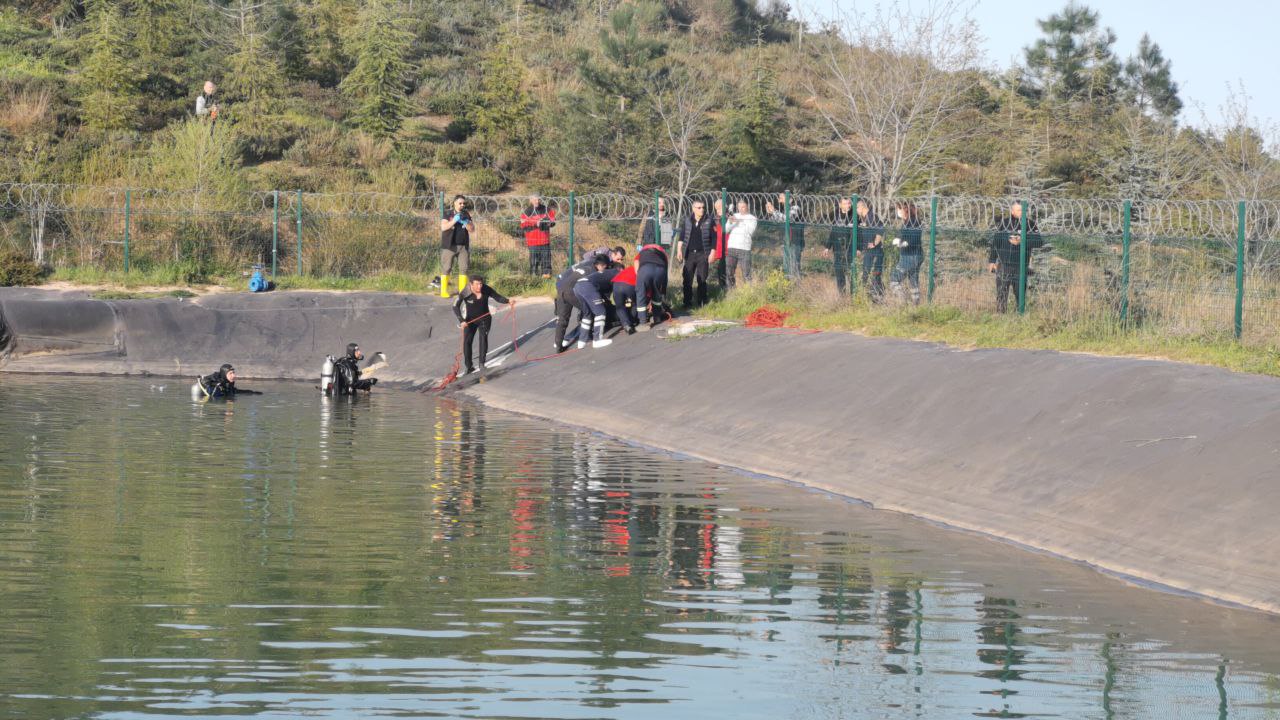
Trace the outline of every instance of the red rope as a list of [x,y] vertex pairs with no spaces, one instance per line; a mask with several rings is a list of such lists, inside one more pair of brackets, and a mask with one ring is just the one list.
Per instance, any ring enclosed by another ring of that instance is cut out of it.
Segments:
[[818,334],[820,330],[808,329],[788,326],[784,323],[791,314],[766,305],[756,309],[749,314],[744,323],[747,328],[757,331],[775,334],[799,335]]

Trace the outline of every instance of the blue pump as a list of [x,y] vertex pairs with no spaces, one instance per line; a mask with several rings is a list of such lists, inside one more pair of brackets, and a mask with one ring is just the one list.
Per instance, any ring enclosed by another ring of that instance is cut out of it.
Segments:
[[270,289],[270,283],[263,274],[263,267],[255,265],[252,275],[249,282],[249,288],[250,292],[264,292]]

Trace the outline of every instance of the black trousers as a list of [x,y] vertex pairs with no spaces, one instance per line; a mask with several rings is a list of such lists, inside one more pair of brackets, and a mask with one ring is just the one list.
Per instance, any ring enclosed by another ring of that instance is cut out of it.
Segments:
[[884,292],[883,280],[884,256],[884,248],[877,247],[863,251],[862,256],[861,283],[867,288],[868,295],[872,302],[878,302],[883,298]]
[[1005,266],[997,266],[996,279],[996,312],[1003,313],[1007,311],[1008,299],[1011,289],[1015,299],[1015,305],[1020,305],[1022,296],[1018,272],[1016,268],[1011,272],[1006,271]]
[[486,363],[488,348],[488,339],[492,318],[487,316],[481,320],[467,325],[464,330],[463,347],[465,367],[469,373],[475,369],[473,362],[473,340],[479,335],[479,362],[482,367]]
[[570,291],[568,298],[558,293],[555,302],[556,323],[555,338],[557,352],[563,348],[565,338],[574,310],[578,308],[576,300]]
[[726,252],[719,257],[715,264],[717,281],[719,286],[722,290],[727,290],[730,286],[727,277],[727,249]]
[[529,264],[530,274],[535,276],[550,275],[552,266],[550,245],[530,246],[528,247],[529,257]]
[[643,323],[648,321],[650,304],[652,308],[652,316],[655,322],[659,322],[665,319],[665,296],[667,289],[667,267],[653,264],[642,264],[637,271],[637,308],[638,320]]
[[612,290],[613,302],[618,322],[625,328],[635,328],[639,322],[637,310],[637,291],[636,286],[623,283],[615,283]]
[[696,278],[698,287],[697,294],[697,305],[704,305],[708,299],[709,253],[703,250],[685,252],[682,279],[683,301],[685,308],[694,306],[694,296],[693,285]]

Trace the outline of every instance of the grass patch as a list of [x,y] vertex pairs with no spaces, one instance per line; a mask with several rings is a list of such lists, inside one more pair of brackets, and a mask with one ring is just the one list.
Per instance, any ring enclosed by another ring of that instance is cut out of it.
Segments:
[[848,331],[869,336],[892,337],[944,343],[959,348],[1005,348],[1051,350],[1115,356],[1137,356],[1215,366],[1241,372],[1280,376],[1280,347],[1241,344],[1228,333],[1217,335],[1196,334],[1176,335],[1153,328],[1127,328],[1117,322],[1095,319],[1064,322],[1038,316],[1032,309],[1024,317],[1013,313],[1005,315],[940,306],[874,305],[861,298],[850,300],[823,296],[815,298],[812,289],[772,277],[764,281],[748,284],[698,311],[700,316],[741,321],[756,308],[768,304],[790,313],[787,324],[810,329]]
[[183,289],[178,289],[156,292],[143,292],[115,289],[106,289],[92,292],[90,298],[101,300],[126,300],[149,299],[168,297],[188,298],[196,297],[196,293]]

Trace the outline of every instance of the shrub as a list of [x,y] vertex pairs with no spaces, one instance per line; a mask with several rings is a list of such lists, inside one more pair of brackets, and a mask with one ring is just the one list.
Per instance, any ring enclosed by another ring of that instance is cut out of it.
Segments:
[[33,262],[24,254],[16,250],[11,249],[0,251],[0,286],[23,286],[40,284],[44,274],[43,270]]
[[444,135],[449,141],[459,143],[466,141],[475,131],[475,125],[471,120],[464,118],[456,118],[448,123],[444,131]]
[[470,193],[484,195],[491,194],[501,191],[507,182],[495,171],[489,168],[480,168],[468,172],[465,178],[465,183]]
[[429,98],[426,103],[428,109],[432,114],[453,116],[465,113],[470,102],[467,94],[459,91],[444,91],[436,94]]
[[457,145],[443,145],[438,147],[435,152],[435,158],[436,164],[454,170],[464,170],[475,166],[478,160],[474,152],[465,146]]

